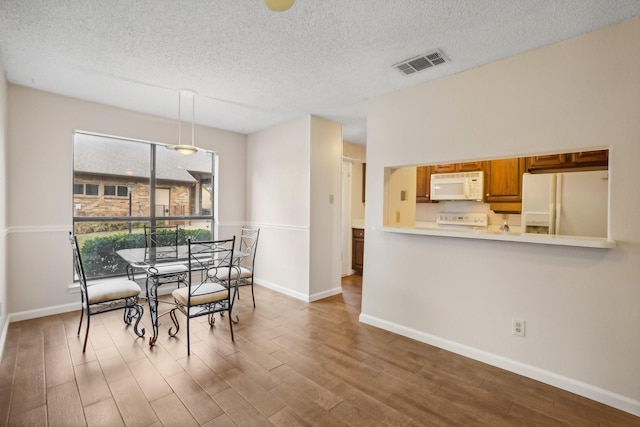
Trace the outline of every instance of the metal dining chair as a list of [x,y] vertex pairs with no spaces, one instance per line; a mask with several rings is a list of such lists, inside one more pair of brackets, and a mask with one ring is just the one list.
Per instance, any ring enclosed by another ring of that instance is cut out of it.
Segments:
[[[145,243],[145,263],[149,264],[144,269],[146,273],[145,289],[150,312],[153,319],[158,317],[158,287],[171,283],[177,283],[178,288],[182,284],[186,284],[188,269],[184,262],[178,262],[178,226],[152,226],[144,225]],[[150,340],[150,345],[154,345],[158,335],[158,326],[154,321],[153,328],[153,334]]]
[[[231,282],[230,274],[233,263],[233,255],[235,243],[235,237],[224,240],[202,241],[192,242],[189,238],[188,245],[188,285],[177,289],[171,292],[176,306],[169,312],[175,327],[169,328],[169,336],[174,337],[181,327],[176,315],[178,311],[186,316],[187,344],[187,352],[190,356],[190,319],[207,315],[210,327],[214,326],[215,321],[214,313],[227,313],[232,342],[234,341],[233,324],[239,320],[232,318],[233,303],[237,292],[237,287],[228,287],[227,284]],[[225,282],[216,280],[210,281],[205,273],[213,270],[227,273]]]
[[183,263],[178,261],[178,226],[152,226],[144,225],[145,243],[145,261],[150,263],[151,267],[146,268],[147,276],[147,281],[152,280],[156,281],[157,285],[175,282],[179,284],[184,282],[187,270],[187,266]]
[[[255,308],[254,280],[255,260],[260,229],[255,227],[243,226],[241,230],[240,242],[238,251],[244,255],[237,260],[231,270],[231,279],[238,287],[247,286],[251,287],[253,306]],[[217,269],[207,272],[209,278],[221,281],[225,281],[227,273]],[[240,299],[240,293],[236,294]]]
[[87,323],[83,347],[83,354],[86,350],[87,342],[90,326],[91,316],[120,309],[124,310],[123,319],[126,325],[131,325],[135,318],[134,331],[139,338],[144,336],[146,330],[139,331],[138,326],[143,313],[143,308],[138,302],[138,297],[141,291],[140,286],[132,280],[126,279],[111,279],[96,283],[88,284],[86,278],[81,256],[76,236],[70,232],[69,237],[72,249],[74,270],[80,285],[82,309],[77,333],[79,337],[85,313],[87,318]]

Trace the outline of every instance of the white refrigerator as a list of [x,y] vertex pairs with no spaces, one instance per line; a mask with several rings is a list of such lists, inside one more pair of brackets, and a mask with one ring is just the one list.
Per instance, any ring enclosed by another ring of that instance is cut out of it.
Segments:
[[524,174],[523,179],[521,224],[523,233],[552,234],[574,236],[597,237],[607,237],[608,223],[608,171],[583,171],[577,172],[537,174]]

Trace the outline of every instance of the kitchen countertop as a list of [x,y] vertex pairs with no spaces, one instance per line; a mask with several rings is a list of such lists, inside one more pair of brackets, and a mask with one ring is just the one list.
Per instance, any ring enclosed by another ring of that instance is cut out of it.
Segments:
[[611,248],[616,246],[615,240],[603,238],[572,236],[532,234],[528,233],[520,233],[519,227],[511,226],[509,232],[502,231],[499,226],[492,226],[475,230],[455,228],[446,228],[433,223],[423,222],[425,223],[416,223],[416,227],[394,227],[384,226],[380,228],[374,227],[373,230],[378,229],[387,232],[406,234],[460,238],[504,241],[540,244],[569,246],[599,248],[602,249]]

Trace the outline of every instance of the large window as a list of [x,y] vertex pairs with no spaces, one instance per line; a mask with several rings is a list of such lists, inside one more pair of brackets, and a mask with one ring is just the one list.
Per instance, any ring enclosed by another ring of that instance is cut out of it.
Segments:
[[203,151],[187,156],[167,149],[163,145],[146,142],[80,132],[74,132],[73,211],[74,231],[79,241],[87,276],[93,278],[122,275],[126,274],[126,263],[115,252],[120,249],[144,246],[144,225],[178,225],[181,243],[189,239],[208,239],[213,237],[214,211],[214,153]]

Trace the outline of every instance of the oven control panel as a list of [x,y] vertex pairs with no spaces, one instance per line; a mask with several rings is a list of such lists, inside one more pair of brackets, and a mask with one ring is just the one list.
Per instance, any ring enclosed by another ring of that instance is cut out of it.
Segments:
[[487,227],[488,223],[488,215],[484,213],[437,213],[437,224],[442,225],[450,225],[474,227]]

